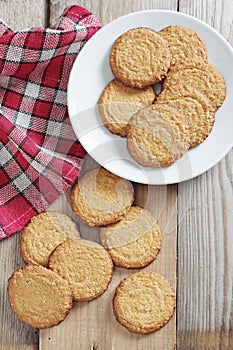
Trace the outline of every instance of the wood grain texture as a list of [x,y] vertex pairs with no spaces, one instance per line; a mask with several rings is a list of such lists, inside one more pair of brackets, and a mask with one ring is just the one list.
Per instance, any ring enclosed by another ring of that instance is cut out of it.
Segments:
[[[177,10],[177,0],[82,0],[77,1],[78,5],[83,6],[89,9],[92,13],[98,17],[103,25],[107,24],[117,17],[124,15],[128,13],[148,9],[164,9]],[[50,0],[50,23],[53,28],[56,24],[58,19],[64,8],[64,7],[75,4],[74,0]]]
[[[24,265],[19,252],[19,245],[20,235],[16,234],[7,239],[1,241],[0,246],[0,298],[1,302],[0,315],[0,350],[33,350],[37,348],[38,340],[38,331],[26,325],[17,319],[11,310],[10,307],[7,295],[7,283],[8,279],[14,270],[20,266]],[[24,29],[25,27],[38,26],[44,26],[46,22],[46,17],[45,13],[46,1],[42,0],[29,1],[29,0],[4,1],[0,0],[0,16],[5,22],[15,30]]]
[[47,26],[47,20],[48,22],[47,13],[47,5],[48,5],[46,0],[13,0],[15,1],[7,0],[0,0],[0,18],[4,20],[13,30],[25,29],[34,26]]
[[[112,349],[117,350],[129,350],[133,349],[138,350],[144,349],[151,350],[160,350],[162,345],[164,350],[173,350],[176,343],[176,314],[167,325],[159,331],[145,336],[130,333],[126,329],[116,322],[112,307],[112,299],[114,295],[116,287],[124,277],[133,272],[133,270],[128,270],[115,267],[112,281],[107,291],[101,296],[90,302],[76,302],[68,317],[59,326],[40,331],[39,348],[49,350],[76,350],[77,345],[79,350],[93,349],[104,350]],[[134,203],[146,207],[157,218],[163,233],[163,242],[161,251],[155,262],[154,262],[145,269],[156,271],[166,276],[175,289],[176,287],[176,221],[177,195],[176,186],[151,186],[134,184],[136,198]],[[82,238],[98,241],[98,228],[93,228],[88,226],[75,217],[70,206],[69,192],[67,192],[66,200],[60,197],[48,210],[56,210],[64,212],[69,215],[77,222]],[[84,164],[82,173],[90,169],[99,167],[88,155]],[[170,223],[168,231],[168,222]]]
[[179,185],[178,209],[187,210],[186,215],[179,225],[178,248],[178,300],[177,307],[179,311],[177,315],[178,319],[178,349],[192,349],[199,344],[198,349],[233,349],[232,326],[232,313],[233,309],[232,300],[233,272],[233,264],[230,251],[232,251],[233,243],[232,229],[233,219],[232,214],[233,210],[232,169],[232,153],[230,153],[220,164],[198,178]]
[[[201,176],[178,186],[178,216],[179,222],[178,245],[178,299],[177,306],[179,311],[177,315],[178,331],[178,349],[184,350],[195,349],[221,350],[233,349],[232,319],[233,313],[233,262],[232,255],[233,239],[233,152],[232,150],[219,164]],[[179,5],[179,10],[199,18],[211,25],[216,29],[233,45],[232,31],[233,13],[232,1],[186,1],[180,0]],[[187,213],[182,220],[179,216],[181,211]]]

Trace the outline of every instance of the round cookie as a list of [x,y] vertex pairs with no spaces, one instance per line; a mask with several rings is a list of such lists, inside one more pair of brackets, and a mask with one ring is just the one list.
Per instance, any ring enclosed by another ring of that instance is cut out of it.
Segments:
[[112,278],[113,264],[108,252],[100,245],[94,242],[85,240],[80,240],[76,242],[68,240],[56,247],[50,256],[49,261],[49,268],[57,273],[69,282],[73,293],[73,300],[86,301],[91,300],[102,294],[107,288]]
[[171,60],[171,55],[167,40],[163,36],[151,29],[145,27],[141,27],[128,30],[117,38],[112,47],[110,53],[110,65],[114,76],[123,83],[129,86],[137,88],[143,88],[160,81],[166,74],[170,66]]
[[129,87],[123,84],[116,79],[109,82],[103,91],[100,98],[98,102],[99,113],[101,117],[106,128],[111,132],[115,134],[119,134],[121,136],[126,136],[126,127],[129,121],[130,117],[143,107],[147,106],[153,103],[156,96],[154,91],[152,87],[150,86],[143,89],[138,89]]
[[179,110],[169,105],[163,104],[154,104],[137,112],[130,120],[127,129],[127,144],[128,150],[132,157],[140,164],[144,166],[156,167],[166,166],[172,164],[184,154],[188,149],[190,145],[190,138],[189,127],[186,120]]
[[71,194],[71,204],[74,212],[83,221],[92,226],[100,226],[116,222],[123,218],[133,203],[134,197],[134,190],[130,181],[121,178],[116,175],[111,173],[103,168],[93,169],[87,172],[83,176],[74,187]]
[[170,319],[174,313],[175,305],[175,294],[169,282],[162,276],[154,272],[148,271],[141,271],[130,275],[121,282],[117,288],[113,301],[113,308],[117,321],[120,323],[130,331],[135,333],[144,334],[153,332],[164,326]]
[[115,265],[120,267],[129,268],[141,268],[149,264],[155,259],[161,248],[162,237],[160,229],[155,220],[150,213],[150,212],[138,206],[132,206],[124,218],[118,222],[101,228],[99,234],[102,245],[107,249]]
[[188,28],[180,26],[168,26],[159,32],[162,36],[166,38],[169,44],[170,50],[172,55],[172,59],[171,64],[173,64],[187,60],[192,61],[200,61],[200,59],[207,60],[206,48],[205,44],[198,34],[194,31]]
[[180,110],[186,117],[190,127],[190,147],[193,147],[203,142],[207,138],[211,131],[215,120],[215,111],[213,106],[209,99],[203,94],[199,91],[190,86],[186,85],[173,85],[168,88],[164,89],[157,97],[156,103],[169,103]]
[[225,98],[226,92],[226,88],[224,79],[222,75],[216,67],[207,62],[185,62],[182,64],[176,64],[172,66],[165,79],[163,83],[163,90],[173,85],[190,85],[198,90],[202,93],[206,95],[212,103],[215,109],[219,108],[222,104]]
[[47,266],[49,256],[55,247],[64,241],[69,238],[75,240],[80,238],[79,232],[78,232],[76,224],[67,215],[57,212],[44,212],[32,218],[29,224],[23,229],[21,237],[20,246],[20,252],[23,259],[26,263],[37,264],[44,266]]
[[28,265],[18,269],[13,273],[8,282],[8,293],[11,307],[20,320],[35,328],[47,328],[58,324],[65,319],[72,306],[72,292],[68,283],[56,273],[38,265]]

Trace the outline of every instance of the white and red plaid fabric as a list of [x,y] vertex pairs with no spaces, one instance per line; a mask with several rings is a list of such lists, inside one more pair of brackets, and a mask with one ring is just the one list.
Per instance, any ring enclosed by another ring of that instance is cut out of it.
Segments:
[[99,21],[86,9],[78,6],[72,6],[65,9],[57,29],[33,28],[15,32],[10,29],[4,22],[0,21],[0,240],[22,229],[32,217],[44,210],[75,181],[79,173],[85,151],[76,139],[69,121],[67,110],[67,86],[70,70],[77,55],[85,43],[100,27]]

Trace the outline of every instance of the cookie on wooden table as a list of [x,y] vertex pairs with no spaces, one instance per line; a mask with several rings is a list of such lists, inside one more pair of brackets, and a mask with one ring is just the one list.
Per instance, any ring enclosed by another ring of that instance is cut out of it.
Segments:
[[183,114],[178,109],[166,104],[154,104],[139,111],[131,118],[127,128],[127,144],[128,150],[132,157],[140,164],[144,166],[156,167],[166,166],[172,164],[184,154],[188,149],[190,145],[190,137],[189,126]]
[[85,301],[91,300],[102,294],[107,288],[112,278],[113,264],[109,254],[102,246],[94,242],[85,240],[80,240],[75,242],[71,240],[67,240],[56,247],[50,256],[49,261],[49,268],[58,273],[62,277],[68,281],[72,290],[74,300]]
[[175,307],[175,294],[169,282],[164,277],[157,273],[149,271],[141,271],[130,275],[121,282],[117,288],[113,301],[114,312],[117,320],[120,323],[130,331],[136,333],[145,334],[153,332],[161,328],[170,320],[173,315]]
[[35,328],[47,328],[58,324],[65,319],[72,306],[72,291],[67,281],[66,281],[56,273],[41,266],[37,265],[28,265],[18,269],[13,273],[8,282],[8,293],[11,307],[20,320]]
[[132,205],[134,198],[134,190],[131,182],[120,177],[102,168],[93,169],[85,173],[81,179],[77,182],[72,191],[71,196],[71,203],[74,213],[83,221],[92,226],[100,226],[116,222],[123,218]]
[[141,268],[149,264],[155,259],[161,248],[162,237],[159,225],[156,222],[149,211],[138,206],[132,206],[124,218],[119,222],[100,228],[99,236],[102,244],[108,251],[115,265],[120,267],[129,268]]
[[57,212],[44,212],[32,218],[29,224],[23,229],[21,237],[20,246],[20,252],[23,259],[26,263],[37,264],[44,266],[47,266],[48,262],[48,258],[53,249],[59,244],[69,238],[75,240],[80,238],[79,232],[78,232],[76,224],[67,215]]
[[172,56],[171,64],[173,64],[184,61],[188,60],[193,61],[207,60],[207,56],[206,47],[204,42],[198,34],[194,31],[188,28],[180,26],[169,26],[159,31],[159,33],[167,39]]
[[121,136],[126,136],[126,127],[129,121],[130,117],[143,107],[147,106],[153,103],[156,96],[154,91],[152,87],[150,86],[143,89],[138,89],[129,87],[123,84],[116,79],[109,82],[103,91],[100,98],[98,102],[99,112],[105,126],[109,131],[115,134],[119,134]]
[[198,90],[188,85],[173,85],[168,88],[164,89],[158,96],[155,103],[169,103],[179,109],[186,117],[190,127],[190,147],[193,147],[203,142],[207,138],[211,131],[215,120],[215,111],[213,106],[210,100],[203,94]]
[[129,86],[137,88],[143,88],[160,81],[166,74],[170,66],[171,60],[171,54],[167,40],[162,35],[149,28],[141,27],[128,30],[117,38],[112,47],[110,53],[110,65],[113,73],[116,78],[123,83]]
[[222,75],[218,69],[214,66],[207,62],[202,61],[198,62],[186,62],[178,64],[173,65],[169,71],[163,83],[163,90],[173,85],[190,85],[198,90],[207,96],[213,105],[215,109],[219,108],[222,104],[225,98],[226,92],[226,88],[224,79]]

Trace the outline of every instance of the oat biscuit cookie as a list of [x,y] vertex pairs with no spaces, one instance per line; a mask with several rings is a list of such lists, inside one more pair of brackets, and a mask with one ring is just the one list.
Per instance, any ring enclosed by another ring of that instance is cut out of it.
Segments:
[[102,244],[108,251],[115,265],[120,267],[129,268],[141,268],[149,264],[155,259],[161,248],[162,237],[159,225],[156,222],[149,211],[138,206],[132,206],[124,218],[119,222],[100,228],[99,236]]
[[112,278],[113,264],[109,254],[101,245],[91,241],[83,240],[76,241],[68,240],[57,246],[50,256],[49,261],[49,268],[56,272],[69,282],[73,293],[74,300],[85,301],[91,300],[99,296],[107,289],[108,285]]
[[153,30],[145,27],[141,27],[139,28],[130,29],[117,38],[112,47],[110,53],[110,65],[113,73],[116,78],[123,83],[129,86],[137,88],[143,88],[159,81],[165,76],[170,66],[171,60],[171,54],[167,40],[161,35]]
[[76,240],[77,239],[81,239],[75,223],[67,215],[57,212],[44,212],[32,218],[29,224],[24,228],[21,236],[20,247],[20,252],[23,259],[26,263],[37,264],[44,266],[47,266],[48,262],[48,258],[53,249],[59,244],[64,241],[68,238]]
[[72,190],[71,199],[71,204],[74,212],[83,221],[92,226],[100,226],[116,222],[123,218],[133,203],[134,197],[134,190],[130,181],[121,178],[102,168],[93,169],[85,173],[83,177],[79,180]]
[[169,44],[170,49],[172,56],[172,60],[171,64],[173,64],[187,60],[192,61],[208,60],[207,59],[206,47],[205,44],[199,35],[194,31],[188,28],[180,26],[168,26],[160,31],[159,33],[166,38]]
[[192,63],[187,62],[180,64],[176,64],[172,66],[165,79],[163,83],[163,90],[173,85],[190,85],[198,90],[202,93],[206,95],[212,103],[215,109],[219,108],[222,104],[225,98],[226,92],[226,88],[224,79],[221,73],[216,67],[209,63],[201,61],[203,62],[190,62]]
[[190,147],[193,147],[203,142],[207,138],[211,131],[215,120],[215,111],[213,106],[210,100],[206,96],[196,89],[188,85],[173,85],[168,88],[164,89],[157,97],[156,103],[169,103],[180,110],[186,117],[190,127],[190,136],[191,140]]
[[173,163],[183,155],[188,149],[190,145],[190,135],[188,123],[182,113],[177,109],[166,104],[154,104],[139,111],[131,118],[127,128],[127,146],[130,154],[138,163],[144,166],[157,167],[166,166]]
[[47,328],[59,324],[66,317],[72,306],[72,292],[68,283],[56,273],[38,265],[28,265],[18,269],[13,273],[8,282],[8,293],[11,307],[20,320],[35,328]]
[[141,271],[130,275],[121,282],[117,288],[113,301],[113,308],[117,321],[120,323],[130,331],[141,334],[146,334],[157,330],[164,326],[170,319],[174,313],[175,305],[175,294],[169,282],[162,276],[154,272],[148,271]]
[[101,117],[106,128],[111,132],[115,134],[119,134],[121,136],[126,136],[126,127],[129,121],[130,117],[143,107],[150,105],[154,102],[156,96],[154,91],[152,87],[150,86],[143,89],[138,89],[129,87],[123,84],[116,79],[109,82],[103,91],[100,98],[98,102],[99,113]]

